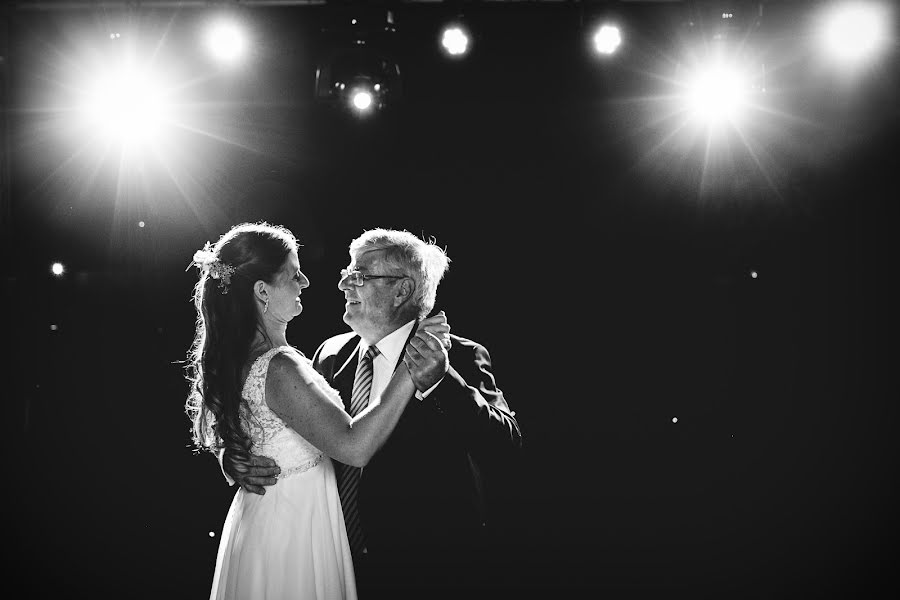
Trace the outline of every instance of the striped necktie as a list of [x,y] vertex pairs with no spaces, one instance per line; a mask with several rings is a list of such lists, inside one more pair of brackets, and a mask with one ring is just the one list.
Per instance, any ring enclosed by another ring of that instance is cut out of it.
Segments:
[[[346,528],[352,554],[357,556],[365,550],[365,539],[360,520],[357,502],[359,489],[361,472],[360,468],[338,463],[337,475],[338,491],[342,506]],[[360,360],[357,367],[349,410],[349,416],[354,417],[358,414],[368,405],[373,377],[373,368],[372,361],[380,352],[373,344]]]

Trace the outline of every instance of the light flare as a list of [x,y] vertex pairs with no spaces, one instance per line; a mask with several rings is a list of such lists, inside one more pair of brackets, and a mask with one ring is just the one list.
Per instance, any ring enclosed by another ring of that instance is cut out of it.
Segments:
[[854,64],[874,56],[884,45],[888,38],[888,25],[889,19],[885,8],[872,2],[854,2],[837,5],[823,15],[820,37],[824,52],[831,58],[841,64]]
[[469,38],[465,31],[460,26],[453,26],[445,29],[442,36],[441,44],[447,54],[451,56],[463,56],[468,50],[469,42]]
[[686,108],[696,117],[711,125],[718,125],[725,121],[732,122],[738,121],[747,102],[747,96],[750,89],[748,78],[743,71],[730,65],[720,63],[699,69],[687,81]]
[[136,71],[125,68],[100,76],[89,87],[82,108],[85,124],[107,140],[116,140],[127,143],[138,143],[152,140],[168,117],[168,108],[158,79],[151,73]]
[[234,63],[243,57],[246,47],[246,37],[243,31],[236,23],[223,20],[210,25],[206,38],[207,46],[212,55],[218,60],[225,63]]
[[603,24],[597,31],[593,37],[594,47],[597,53],[604,55],[610,55],[617,51],[622,42],[621,32],[617,26],[609,24]]
[[368,111],[372,106],[373,102],[373,98],[370,92],[363,90],[353,92],[351,100],[354,107],[360,111]]

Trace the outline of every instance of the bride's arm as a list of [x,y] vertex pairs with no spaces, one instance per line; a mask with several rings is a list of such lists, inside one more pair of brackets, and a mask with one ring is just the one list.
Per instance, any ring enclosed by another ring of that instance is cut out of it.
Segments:
[[285,423],[312,444],[332,458],[348,465],[360,467],[365,466],[392,432],[408,402],[415,392],[415,387],[405,365],[398,367],[381,396],[381,400],[377,405],[368,407],[353,419],[317,386],[307,381],[303,376],[300,357],[289,354],[278,354],[271,360],[266,383],[266,403]]

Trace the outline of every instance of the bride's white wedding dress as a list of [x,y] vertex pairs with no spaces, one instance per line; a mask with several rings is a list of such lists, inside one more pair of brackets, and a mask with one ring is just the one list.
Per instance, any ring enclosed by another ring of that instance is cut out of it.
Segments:
[[273,458],[281,468],[277,484],[267,487],[264,495],[246,493],[242,488],[237,491],[225,521],[219,548],[211,594],[212,599],[241,599],[266,600],[287,598],[303,600],[356,599],[356,590],[353,566],[332,461],[284,423],[265,403],[265,383],[269,364],[273,356],[281,352],[301,355],[303,377],[309,385],[318,387],[331,400],[342,407],[341,398],[314,369],[310,361],[288,345],[268,350],[254,362],[243,388],[243,394],[249,409],[242,412],[242,424],[252,443],[251,453]]

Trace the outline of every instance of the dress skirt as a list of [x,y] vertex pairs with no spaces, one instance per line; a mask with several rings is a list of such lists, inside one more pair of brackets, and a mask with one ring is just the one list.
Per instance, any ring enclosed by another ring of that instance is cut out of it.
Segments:
[[286,475],[260,495],[238,490],[227,515],[220,542],[210,599],[273,600],[355,600],[357,596],[353,566],[332,461],[323,455],[321,462],[305,471]]

